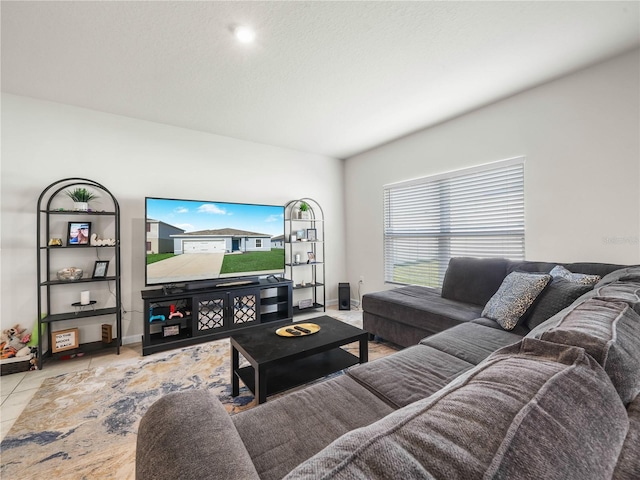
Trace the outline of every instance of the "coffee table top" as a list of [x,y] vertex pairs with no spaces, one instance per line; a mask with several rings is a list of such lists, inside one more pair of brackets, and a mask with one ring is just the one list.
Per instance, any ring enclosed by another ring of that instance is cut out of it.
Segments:
[[288,324],[290,326],[303,323],[315,323],[321,327],[319,332],[311,335],[295,337],[281,337],[274,332],[284,325],[263,325],[254,327],[244,332],[231,335],[230,339],[233,346],[251,363],[263,365],[285,359],[293,359],[324,351],[334,346],[336,347],[360,340],[363,335],[369,335],[366,331],[327,316],[322,316]]

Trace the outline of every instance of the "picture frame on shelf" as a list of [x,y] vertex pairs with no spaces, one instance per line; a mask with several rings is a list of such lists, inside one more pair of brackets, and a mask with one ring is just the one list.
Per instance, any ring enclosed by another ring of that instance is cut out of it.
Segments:
[[79,328],[72,328],[69,329],[51,332],[51,349],[52,353],[56,353],[68,350],[72,350],[78,348],[79,344]]
[[91,222],[68,222],[67,246],[74,246],[89,245],[91,233]]
[[106,278],[108,269],[109,261],[103,261],[99,260],[95,262],[92,278]]
[[310,251],[306,253],[308,254],[308,259],[307,263],[315,263],[316,259],[316,257],[315,252]]
[[308,228],[306,231],[306,236],[308,240],[308,241],[313,242],[317,241],[317,229],[313,228]]
[[304,229],[299,229],[301,230],[297,230],[296,234],[295,234],[298,241],[304,241],[306,238]]

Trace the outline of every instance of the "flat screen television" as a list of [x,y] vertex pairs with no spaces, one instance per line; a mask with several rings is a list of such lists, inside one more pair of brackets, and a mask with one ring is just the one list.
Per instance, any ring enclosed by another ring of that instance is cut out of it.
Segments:
[[146,286],[184,284],[188,288],[195,288],[222,283],[224,279],[246,279],[285,273],[284,234],[284,206],[219,202],[145,197],[146,235],[146,259],[145,280]]

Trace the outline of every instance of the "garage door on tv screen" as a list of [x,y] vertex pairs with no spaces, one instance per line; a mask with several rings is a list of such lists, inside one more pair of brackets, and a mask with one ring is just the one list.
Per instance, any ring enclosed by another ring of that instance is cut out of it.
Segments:
[[252,277],[283,273],[285,266],[284,243],[284,207],[275,205],[249,204],[147,197],[145,201],[146,233],[146,285],[153,285],[185,283],[242,277]]

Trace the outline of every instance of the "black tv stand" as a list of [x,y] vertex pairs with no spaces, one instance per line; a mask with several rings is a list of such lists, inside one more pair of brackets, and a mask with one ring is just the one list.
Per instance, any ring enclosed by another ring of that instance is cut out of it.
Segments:
[[184,288],[174,285],[167,285],[162,287],[162,288],[164,295],[170,295],[182,293],[184,290]]
[[233,333],[245,330],[264,323],[285,324],[293,320],[292,294],[293,286],[292,281],[287,279],[247,278],[240,280],[230,278],[225,282],[213,282],[207,287],[202,284],[195,283],[189,286],[142,291],[144,331],[142,351],[143,355],[178,348],[227,337]]

